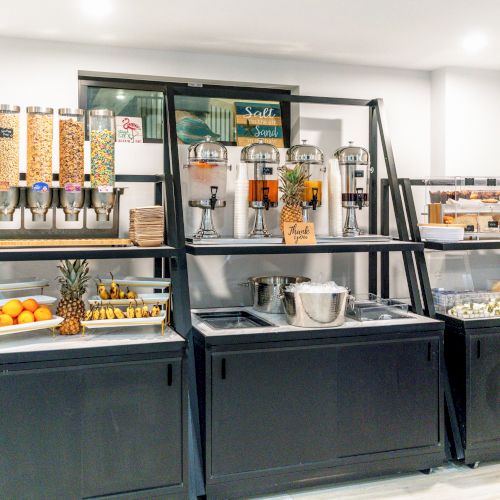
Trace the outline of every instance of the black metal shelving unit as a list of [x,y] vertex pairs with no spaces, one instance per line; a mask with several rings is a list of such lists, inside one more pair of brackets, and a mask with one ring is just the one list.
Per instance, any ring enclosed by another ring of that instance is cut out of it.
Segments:
[[[424,250],[447,252],[462,251],[500,250],[500,239],[493,240],[468,240],[452,242],[425,241],[423,250],[416,252],[416,263],[421,293],[427,315],[442,320],[445,324],[445,394],[448,420],[447,424],[453,445],[454,458],[476,468],[480,461],[494,460],[500,458],[500,407],[491,399],[498,398],[498,392],[500,357],[500,319],[459,319],[446,314],[436,314]],[[417,214],[412,191],[413,187],[426,185],[423,179],[400,179],[399,183],[405,202],[405,213],[396,213],[396,218],[407,222],[411,241],[421,243]],[[388,220],[389,216],[388,192],[389,184],[384,178],[381,182],[382,209],[382,220]],[[382,280],[389,268],[389,259],[388,254],[382,262]],[[451,181],[447,184],[445,179],[435,180],[434,185],[454,185]],[[389,282],[384,282],[382,286],[383,293],[389,294]],[[383,226],[383,234],[388,234],[388,223]]]
[[[309,103],[331,106],[356,106],[368,109],[369,150],[373,169],[371,178],[369,216],[369,232],[376,235],[378,223],[378,142],[381,142],[391,195],[386,192],[388,204],[390,196],[396,212],[403,213],[404,203],[401,193],[382,99],[371,100],[276,94],[240,88],[225,89],[183,86],[169,86],[166,93],[171,161],[176,196],[175,201],[177,214],[182,214],[182,200],[179,179],[180,164],[177,143],[175,107],[175,97],[180,96],[275,101],[298,104]],[[281,244],[255,245],[204,245],[185,243],[186,254],[194,256],[225,255],[324,254],[364,253],[368,255],[369,269],[368,283],[371,294],[379,292],[379,257],[394,251],[402,254],[413,311],[419,315],[424,312],[419,291],[414,257],[424,252],[423,243],[411,241],[406,222],[397,218],[398,239],[389,241],[331,242],[308,246],[288,246]],[[211,467],[214,451],[211,447],[211,438],[206,415],[213,411],[206,407],[208,395],[214,389],[210,384],[219,369],[212,362],[210,351],[217,357],[217,350],[253,349],[267,346],[260,336],[245,336],[246,347],[241,345],[242,340],[229,340],[226,335],[222,340],[223,346],[212,346],[210,338],[203,344],[198,331],[194,329],[194,336],[188,336],[188,351],[194,338],[196,364],[190,365],[191,375],[190,381],[198,385],[198,408],[191,402],[194,415],[200,461],[204,470],[205,484],[210,486],[209,498],[229,495],[224,488],[224,479],[218,477]],[[419,335],[425,343],[425,363],[432,363],[433,369],[440,373],[442,365],[442,324],[436,323],[421,332],[416,325],[408,325],[408,332],[413,331],[414,337],[400,336],[402,342],[414,342]],[[387,458],[392,467],[423,469],[433,467],[444,460],[444,450],[440,436],[438,442],[419,457],[416,450],[411,457],[405,459],[396,451],[389,452]],[[244,474],[240,477],[235,475],[232,481],[233,486],[241,481],[242,489],[235,488],[231,494],[243,495],[267,490],[251,479],[247,482]],[[443,435],[444,424],[441,402],[442,394],[441,377],[436,377],[438,399],[435,403],[436,419],[430,418],[437,427],[436,436]],[[393,329],[381,327],[377,332],[382,343],[395,341]],[[313,348],[318,339],[310,340],[311,332],[307,331],[301,335],[297,334],[297,342]],[[309,477],[307,472],[298,473],[290,472],[289,481],[304,481]],[[323,471],[317,471],[322,481],[334,480],[335,473]],[[183,221],[180,217],[177,234],[180,239],[185,239]],[[226,374],[225,358],[223,357],[220,374],[223,380]],[[356,474],[357,466],[352,463],[345,475]],[[331,341],[338,333],[325,334],[324,342]],[[189,290],[186,281],[182,292],[188,302]],[[290,340],[282,339],[284,348]],[[272,341],[274,347],[280,346],[280,342]],[[278,479],[273,488],[280,488]],[[388,275],[381,278],[388,283]],[[402,346],[402,353],[409,348]],[[269,475],[269,471],[264,471],[263,476]],[[238,452],[245,455],[244,449]],[[225,449],[231,446],[229,441]],[[196,365],[196,373],[192,371]]]

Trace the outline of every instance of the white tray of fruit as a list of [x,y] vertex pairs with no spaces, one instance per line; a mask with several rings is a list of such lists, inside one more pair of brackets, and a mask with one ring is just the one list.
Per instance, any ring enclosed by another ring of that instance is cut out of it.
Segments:
[[169,293],[159,293],[157,294],[136,294],[132,297],[128,298],[114,298],[116,299],[107,298],[103,299],[100,295],[95,295],[90,297],[88,301],[90,305],[107,305],[128,306],[132,302],[137,301],[138,303],[151,305],[152,304],[156,304],[163,305],[168,303],[169,297]]
[[49,281],[45,279],[40,279],[33,277],[24,278],[5,280],[0,281],[0,291],[13,291],[38,288],[43,288],[49,285]]
[[49,296],[41,295],[30,295],[32,296],[14,297],[10,298],[0,299],[0,308],[4,306],[8,302],[11,300],[18,300],[22,302],[26,300],[31,299],[35,300],[39,305],[54,305],[57,300],[57,298]]
[[17,333],[47,329],[54,329],[63,322],[63,318],[58,316],[54,316],[48,307],[39,303],[32,297],[29,297],[22,301],[18,299],[11,299],[4,301],[1,308],[0,317],[0,335]]

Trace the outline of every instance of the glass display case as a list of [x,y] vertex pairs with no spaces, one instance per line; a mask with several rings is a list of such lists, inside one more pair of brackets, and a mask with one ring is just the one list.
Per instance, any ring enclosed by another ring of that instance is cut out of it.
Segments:
[[426,188],[426,214],[430,224],[458,224],[464,226],[466,238],[500,238],[500,178],[472,177],[450,177],[439,179],[428,179],[424,181]]

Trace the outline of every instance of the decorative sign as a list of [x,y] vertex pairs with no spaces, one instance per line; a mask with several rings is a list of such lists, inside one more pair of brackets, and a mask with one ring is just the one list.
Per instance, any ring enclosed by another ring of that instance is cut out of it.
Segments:
[[273,144],[277,148],[284,148],[281,112],[281,108],[279,103],[265,103],[235,102],[236,130],[237,146],[244,146],[256,142],[260,139],[267,143]]
[[116,142],[137,143],[143,143],[143,137],[142,118],[138,117],[130,117],[118,116],[115,118],[116,130]]
[[316,244],[315,232],[314,223],[308,222],[310,223],[299,223],[285,222],[284,225],[284,240],[285,244],[290,245],[312,245]]
[[32,191],[35,192],[48,192],[49,190],[49,186],[47,183],[43,182],[37,182],[32,185]]

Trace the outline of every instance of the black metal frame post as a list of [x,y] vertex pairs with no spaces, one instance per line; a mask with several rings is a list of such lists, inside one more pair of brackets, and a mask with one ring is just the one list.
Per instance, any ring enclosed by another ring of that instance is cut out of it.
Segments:
[[[372,174],[370,178],[370,191],[369,230],[369,234],[376,234],[378,228],[377,224],[378,214],[378,188],[377,184],[378,174],[378,133],[377,106],[372,104],[369,106],[369,149],[371,164]],[[378,252],[369,252],[369,292],[376,295],[378,291]]]

